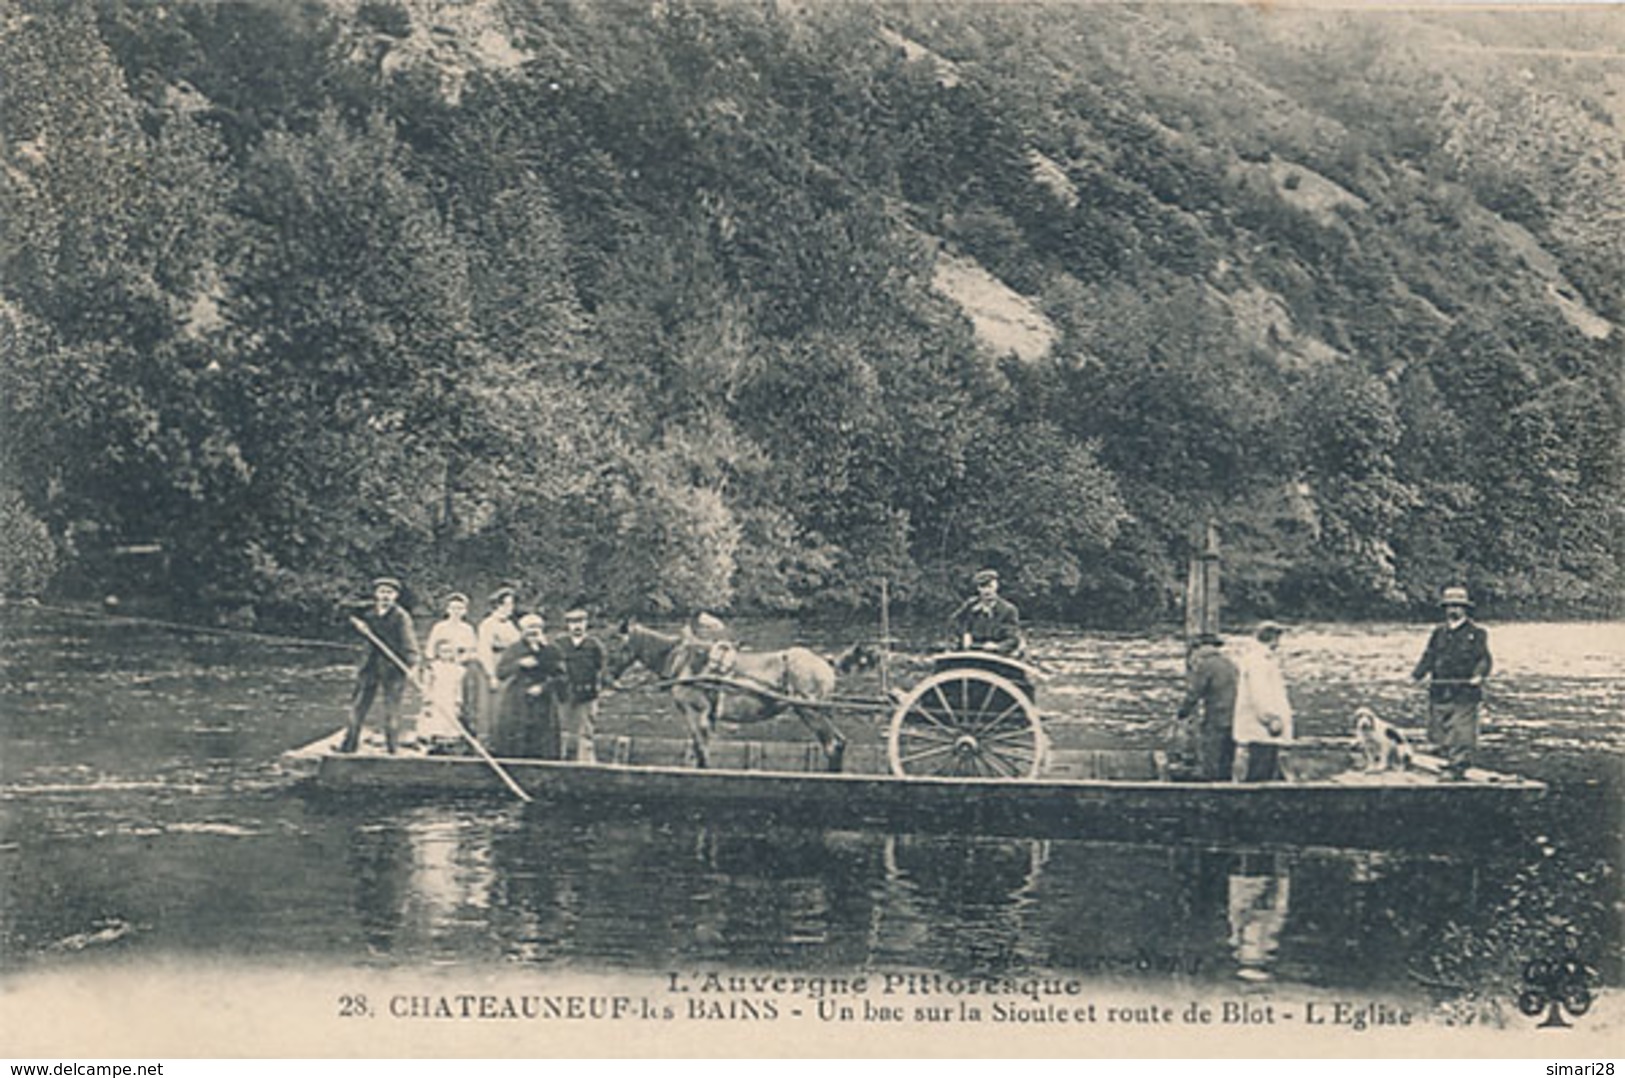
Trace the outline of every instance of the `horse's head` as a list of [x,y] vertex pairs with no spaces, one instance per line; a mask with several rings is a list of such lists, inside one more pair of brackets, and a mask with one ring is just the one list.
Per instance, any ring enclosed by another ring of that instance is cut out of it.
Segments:
[[612,680],[618,679],[634,665],[641,665],[647,670],[661,677],[672,676],[668,669],[675,649],[684,643],[683,637],[660,632],[642,625],[634,619],[628,618],[621,623],[618,633],[612,636],[606,649],[606,671]]
[[881,658],[878,648],[861,640],[843,652],[834,659],[833,664],[837,673],[846,674],[871,670],[878,666]]
[[639,662],[640,657],[633,645],[633,631],[639,627],[633,619],[629,617],[622,620],[618,627],[606,640],[606,673],[611,681],[618,680],[633,666]]

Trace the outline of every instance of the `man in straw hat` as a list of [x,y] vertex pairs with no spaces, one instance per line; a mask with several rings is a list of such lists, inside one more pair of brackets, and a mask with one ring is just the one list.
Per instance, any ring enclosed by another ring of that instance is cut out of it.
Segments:
[[1411,675],[1416,682],[1431,677],[1429,691],[1428,738],[1445,754],[1447,765],[1441,777],[1455,782],[1464,778],[1477,745],[1482,686],[1492,668],[1487,631],[1472,621],[1469,615],[1473,605],[1465,586],[1444,587],[1440,600],[1445,622],[1434,629],[1424,652]]
[[[369,640],[355,680],[351,718],[339,751],[352,754],[358,747],[362,725],[376,698],[382,694],[383,724],[388,752],[398,752],[400,705],[406,678],[405,668],[414,667],[420,659],[412,618],[398,603],[402,585],[395,577],[378,577],[372,583],[374,601],[358,616],[378,641]],[[381,649],[380,643],[393,653],[393,658]]]

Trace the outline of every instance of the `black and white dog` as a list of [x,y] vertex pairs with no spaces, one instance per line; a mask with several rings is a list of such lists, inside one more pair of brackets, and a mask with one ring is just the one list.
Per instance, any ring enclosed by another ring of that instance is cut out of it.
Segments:
[[1379,718],[1371,708],[1363,707],[1355,711],[1355,742],[1361,754],[1364,771],[1408,770],[1412,766],[1413,750],[1404,732]]

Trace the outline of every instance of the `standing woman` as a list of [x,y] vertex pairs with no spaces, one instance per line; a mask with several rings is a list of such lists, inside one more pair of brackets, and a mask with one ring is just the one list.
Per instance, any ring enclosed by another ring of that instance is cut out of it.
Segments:
[[504,651],[497,667],[503,685],[497,703],[493,751],[500,756],[560,760],[562,743],[555,705],[557,688],[565,673],[561,654],[546,638],[543,617],[532,612],[520,619],[521,640]]
[[490,744],[494,731],[497,692],[500,685],[498,666],[502,652],[519,641],[521,632],[515,618],[517,592],[512,587],[502,586],[488,597],[493,610],[480,622],[476,635],[476,656],[479,668],[468,680],[476,722],[475,734],[483,743]]
[[427,655],[433,656],[440,642],[445,639],[452,644],[454,655],[458,661],[473,659],[477,650],[477,635],[474,627],[467,622],[468,598],[458,591],[445,596],[444,605],[445,617],[432,626],[423,650]]
[[[431,628],[424,650],[425,663],[431,670],[439,662],[455,662],[455,671],[450,666],[433,671],[440,695],[435,705],[437,710],[446,711],[448,703],[452,705],[448,714],[438,715],[439,723],[430,724],[453,738],[460,737],[454,727],[448,728],[443,725],[455,718],[473,733],[488,680],[477,657],[478,647],[476,630],[466,619],[469,604],[466,594],[454,592],[446,596],[444,603],[445,617]],[[446,679],[455,672],[457,686],[455,690],[446,687]],[[442,658],[442,652],[449,649],[450,654]]]

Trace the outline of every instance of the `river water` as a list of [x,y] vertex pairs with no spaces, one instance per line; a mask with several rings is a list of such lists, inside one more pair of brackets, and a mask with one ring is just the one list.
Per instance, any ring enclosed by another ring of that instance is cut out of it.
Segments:
[[[1493,1002],[1511,998],[1526,960],[1572,941],[1606,984],[1621,984],[1621,796],[1625,791],[1625,624],[1490,624],[1498,669],[1487,705],[1482,764],[1547,780],[1553,791],[1515,836],[1491,849],[1382,850],[1380,818],[1362,849],[1210,847],[754,826],[724,819],[631,815],[613,808],[529,809],[501,800],[419,804],[322,800],[301,792],[277,763],[278,753],[333,731],[343,720],[353,652],[11,606],[0,612],[0,967],[16,972],[97,964],[200,960],[278,967],[544,969],[653,973],[696,966],[822,972],[904,969],[962,974],[1055,973],[1104,979],[1142,989],[1261,982]],[[1143,744],[1177,702],[1182,658],[1173,638],[1035,631],[1035,653],[1055,674],[1042,690],[1055,738]],[[1427,634],[1421,625],[1304,625],[1290,633],[1283,654],[1302,734],[1342,735],[1358,705],[1413,727],[1421,724],[1421,695],[1404,679]],[[611,732],[679,731],[654,694],[629,692],[609,700],[603,726]],[[831,649],[872,630],[869,626],[749,625],[746,642],[763,648],[799,637]],[[881,720],[847,715],[840,722],[854,740],[875,736]],[[751,736],[801,738],[793,722]]]

